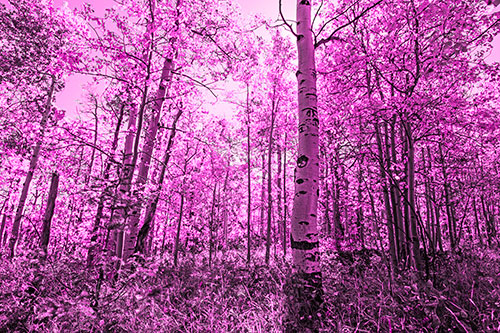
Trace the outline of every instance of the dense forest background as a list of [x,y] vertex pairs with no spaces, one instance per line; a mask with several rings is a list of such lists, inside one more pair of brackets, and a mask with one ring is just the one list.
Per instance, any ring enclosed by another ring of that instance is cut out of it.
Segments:
[[[54,6],[51,0],[10,0],[0,5],[0,331],[11,332],[428,332],[491,332],[500,330],[500,257],[499,253],[500,201],[500,107],[499,62],[484,62],[500,29],[500,14],[493,12],[491,1],[389,0],[297,1],[297,20],[279,15],[277,22],[243,15],[232,0],[118,0],[99,17],[89,3],[75,10]],[[76,112],[55,107],[69,77],[82,78],[85,95]]]

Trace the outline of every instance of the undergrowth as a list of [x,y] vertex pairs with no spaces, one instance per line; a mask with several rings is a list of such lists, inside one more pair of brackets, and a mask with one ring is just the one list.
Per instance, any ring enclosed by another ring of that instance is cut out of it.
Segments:
[[[210,268],[201,261],[185,257],[178,268],[171,267],[170,257],[139,263],[132,272],[117,275],[109,274],[99,265],[90,270],[85,268],[85,262],[77,257],[65,256],[54,262],[41,263],[36,257],[29,254],[11,261],[3,258],[0,267],[0,332],[281,332],[285,306],[283,289],[290,267],[288,261],[276,260],[270,267],[253,264],[247,268],[236,255],[227,254]],[[421,282],[414,273],[406,271],[391,277],[382,258],[375,252],[361,252],[344,254],[324,253],[322,260],[323,268],[324,307],[321,316],[321,332],[396,332],[403,331],[426,332],[491,332],[500,330],[500,257],[492,251],[469,250],[460,255],[442,255],[434,260],[436,272],[427,282]]]

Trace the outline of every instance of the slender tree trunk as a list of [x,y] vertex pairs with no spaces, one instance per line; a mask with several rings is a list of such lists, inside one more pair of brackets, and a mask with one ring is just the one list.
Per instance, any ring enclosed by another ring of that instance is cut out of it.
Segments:
[[[265,230],[264,225],[265,225],[264,220],[265,211],[266,203],[265,205],[266,200],[265,198],[266,182],[265,151],[263,151],[262,154],[262,175],[261,192],[261,196],[260,217],[260,239],[264,239],[264,234]],[[259,240],[259,244],[260,246],[260,242]]]
[[415,201],[415,150],[414,143],[412,135],[412,130],[411,126],[409,122],[406,123],[407,130],[406,130],[408,142],[408,196],[411,220],[410,227],[410,235],[412,248],[413,260],[415,267],[417,271],[421,272],[423,268],[420,253],[420,249],[417,228],[417,209]]
[[[396,177],[392,177],[393,180],[391,186],[391,199],[393,200],[393,204],[395,223],[396,230],[395,237],[398,250],[399,248],[398,254],[399,260],[406,257],[407,254],[406,249],[406,240],[404,223],[401,205],[401,194],[400,184]],[[396,140],[396,116],[394,115],[391,121],[391,146],[392,164],[397,165]]]
[[46,258],[48,254],[48,246],[50,237],[51,223],[54,212],[55,207],[55,203],[57,196],[59,181],[59,177],[58,173],[54,172],[51,179],[50,190],[48,196],[47,204],[44,216],[42,228],[41,239],[40,243],[43,254],[42,253],[43,258]]
[[364,163],[364,154],[360,152],[362,148],[361,139],[362,132],[361,125],[361,116],[359,120],[359,124],[358,153],[362,156],[359,158],[358,171],[358,177],[357,200],[356,219],[357,235],[361,246],[361,250],[365,248],[364,236],[363,221],[364,218],[362,202],[362,189],[363,171],[362,167]]
[[[166,170],[169,162],[176,132],[177,124],[182,114],[182,108],[179,108],[175,117],[173,121],[163,161],[162,167],[154,197],[147,208],[144,222],[138,234],[135,249],[135,251],[144,254],[145,242],[150,231],[153,219],[154,219],[161,194],[163,187],[164,179],[166,174]],[[163,250],[163,243],[162,248],[163,252]]]
[[250,264],[251,254],[251,150],[250,143],[251,145],[250,138],[250,124],[251,118],[250,120],[249,97],[249,86],[247,82],[246,110],[247,112],[247,195],[248,199],[247,208],[247,263],[248,266]]
[[283,255],[285,259],[287,252],[287,224],[288,212],[287,191],[286,182],[287,172],[286,174],[287,166],[287,157],[286,159],[287,153],[286,145],[287,139],[287,133],[285,133],[285,142],[283,158],[283,237],[282,241],[283,245]]
[[229,159],[226,173],[224,182],[223,193],[224,198],[223,201],[222,217],[223,225],[223,247],[224,251],[225,251],[227,247],[228,229],[228,222],[227,201],[227,189],[229,177],[230,163],[230,159]]
[[267,196],[268,194],[267,203],[267,221],[266,244],[265,261],[266,265],[269,265],[270,252],[271,240],[272,218],[272,172],[271,168],[272,164],[272,155],[273,135],[275,116],[277,105],[273,97],[271,117],[271,121],[268,146],[267,171]]
[[[158,90],[154,100],[153,110],[143,148],[141,160],[136,184],[138,196],[140,197],[144,190],[148,177],[149,170],[160,119],[162,106],[165,99],[167,89],[172,77],[172,73],[173,59],[169,57],[165,59]],[[141,199],[139,198],[132,209],[131,214],[129,218],[127,238],[126,237],[124,252],[124,260],[127,260],[134,252],[137,238],[138,226],[142,208]]]
[[315,56],[311,19],[311,2],[306,0],[297,0],[297,28],[298,68],[297,74],[298,86],[298,116],[299,120],[298,133],[298,155],[295,182],[295,191],[291,224],[291,244],[293,260],[293,289],[290,301],[289,318],[286,327],[286,331],[304,331],[308,329],[317,329],[318,315],[319,308],[323,301],[322,280],[320,265],[317,217],[317,210],[319,186],[319,138],[318,134],[319,122],[317,107],[316,75]]
[[454,218],[452,210],[452,205],[450,197],[450,192],[447,174],[445,166],[444,153],[443,155],[442,144],[439,144],[439,149],[442,162],[442,171],[444,183],[443,185],[444,189],[444,193],[448,223],[449,235],[450,247],[453,251],[456,245],[455,241]]
[[211,270],[213,262],[214,242],[213,232],[215,216],[216,194],[217,184],[214,184],[213,194],[212,199],[212,204],[209,222],[209,267]]
[[275,243],[278,243],[280,240],[282,234],[283,236],[283,222],[284,218],[283,218],[282,195],[282,187],[281,183],[282,179],[281,180],[282,159],[281,148],[279,144],[277,147],[277,173],[276,177],[277,193],[277,212],[278,216],[277,223],[277,232],[275,238]]
[[6,226],[7,218],[9,215],[9,202],[12,190],[13,190],[14,181],[12,180],[9,187],[9,191],[0,211],[1,212],[3,213],[2,222],[1,221],[0,232],[0,257],[1,259],[1,255],[2,249],[1,251],[2,245],[2,240],[5,241],[4,238],[6,235],[6,233],[4,237],[4,231]]
[[174,248],[174,254],[173,252],[174,260],[174,266],[177,267],[178,259],[178,255],[179,245],[181,226],[183,213],[184,203],[184,193],[181,194],[180,209],[178,221],[176,234]]
[[[91,267],[94,260],[94,258],[97,247],[98,234],[104,209],[104,203],[107,195],[109,195],[108,188],[105,188],[100,195],[91,236],[90,245],[87,256],[87,267]],[[103,174],[103,178],[106,183],[109,180],[111,167],[115,154],[118,143],[120,129],[122,124],[125,107],[124,103],[120,108],[120,112],[118,117],[113,139],[111,146],[111,153],[112,158],[108,158],[105,169]]]
[[385,170],[384,161],[387,161],[383,153],[381,136],[378,122],[374,124],[375,129],[377,146],[378,146],[379,160],[379,164],[382,183],[382,188],[387,220],[387,224],[390,258],[392,266],[392,270],[394,270],[397,264],[397,260],[396,253],[394,237],[393,216],[390,204],[388,184],[389,184]]
[[40,132],[38,135],[31,159],[28,171],[26,175],[23,187],[17,208],[12,228],[12,234],[9,243],[9,252],[10,258],[14,258],[16,244],[18,240],[21,220],[30,185],[36,168],[40,153],[42,142],[43,142],[48,119],[51,112],[52,101],[55,89],[56,81],[55,77],[52,75],[52,81],[45,106],[44,111],[40,125]]
[[476,233],[479,240],[480,245],[483,246],[483,241],[480,229],[480,227],[478,213],[476,202],[476,198],[474,196],[473,201],[473,208],[474,212],[475,222]]
[[409,266],[412,262],[413,256],[412,258],[411,241],[410,221],[411,219],[410,213],[409,196],[409,174],[408,149],[408,141],[405,133],[406,129],[402,128],[406,125],[403,122],[401,125],[401,137],[403,144],[403,156],[402,160],[405,161],[405,173],[404,182],[405,182],[402,199],[403,199],[404,224],[405,242],[405,251],[408,262]]
[[130,202],[129,204],[128,195],[130,191],[132,175],[134,171],[133,158],[133,143],[136,132],[136,108],[131,108],[129,117],[128,128],[128,132],[125,141],[123,156],[123,161],[120,179],[120,184],[118,188],[117,199],[117,204],[119,205],[117,217],[118,221],[116,223],[113,221],[110,227],[117,232],[117,236],[112,238],[116,240],[115,246],[116,250],[115,252],[117,257],[121,259],[122,256],[125,222],[128,216]]
[[325,220],[324,229],[323,229],[326,235],[329,236],[331,235],[331,229],[330,206],[330,196],[332,196],[332,194],[329,188],[329,184],[327,180],[329,175],[328,172],[329,169],[328,160],[324,151],[322,155],[324,159],[324,169],[323,178],[324,176],[323,185],[323,191],[325,199],[324,208],[324,218]]

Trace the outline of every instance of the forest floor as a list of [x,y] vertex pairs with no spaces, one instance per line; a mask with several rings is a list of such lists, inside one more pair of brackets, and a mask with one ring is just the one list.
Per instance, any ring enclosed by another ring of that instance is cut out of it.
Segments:
[[[247,267],[242,263],[241,251],[229,251],[216,261],[212,269],[188,255],[182,258],[180,266],[175,269],[170,266],[171,258],[157,259],[138,265],[134,272],[114,279],[95,268],[87,271],[83,260],[69,256],[41,264],[38,259],[29,259],[29,255],[13,260],[1,259],[0,272],[0,332],[281,332],[286,299],[284,289],[290,267],[289,263],[276,259],[269,267],[260,264]],[[390,276],[383,259],[378,256],[376,251],[362,251],[322,254],[323,274],[324,306],[321,316],[321,332],[500,332],[500,258],[498,251],[471,249],[452,255],[442,253],[432,262],[428,282],[420,282],[415,273],[407,271]]]

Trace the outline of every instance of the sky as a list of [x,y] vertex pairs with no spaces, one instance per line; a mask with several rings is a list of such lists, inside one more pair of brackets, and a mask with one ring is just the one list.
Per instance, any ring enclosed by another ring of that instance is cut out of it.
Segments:
[[[67,114],[73,115],[78,114],[79,104],[79,100],[83,99],[83,91],[82,86],[91,80],[83,75],[72,75],[67,79],[65,89],[59,93],[56,99],[56,106],[60,109],[66,110]],[[244,15],[260,14],[267,18],[277,19],[279,15],[278,6],[279,0],[236,0],[239,4]],[[106,8],[112,7],[115,3],[113,0],[54,0],[55,5],[60,6],[67,2],[70,8],[81,8],[82,4],[87,2],[91,3],[97,15],[103,15]],[[284,16],[288,19],[295,20],[295,10],[296,0],[282,0]]]
[[[56,100],[56,104],[59,109],[66,110],[70,114],[78,114],[78,101],[81,97],[83,92],[82,85],[91,80],[81,75],[73,75],[67,80],[65,89],[59,93]],[[244,15],[261,14],[266,18],[275,19],[279,19],[278,0],[236,0],[240,5]],[[103,15],[105,9],[113,6],[114,0],[53,0],[56,5],[60,6],[67,2],[70,8],[80,8],[83,3],[87,2],[91,3],[97,15]],[[295,10],[296,0],[282,0],[284,16],[288,19],[295,20]],[[497,36],[492,43],[494,47],[493,51],[487,60],[489,62],[500,61],[500,36]],[[500,10],[498,7],[495,11]]]

